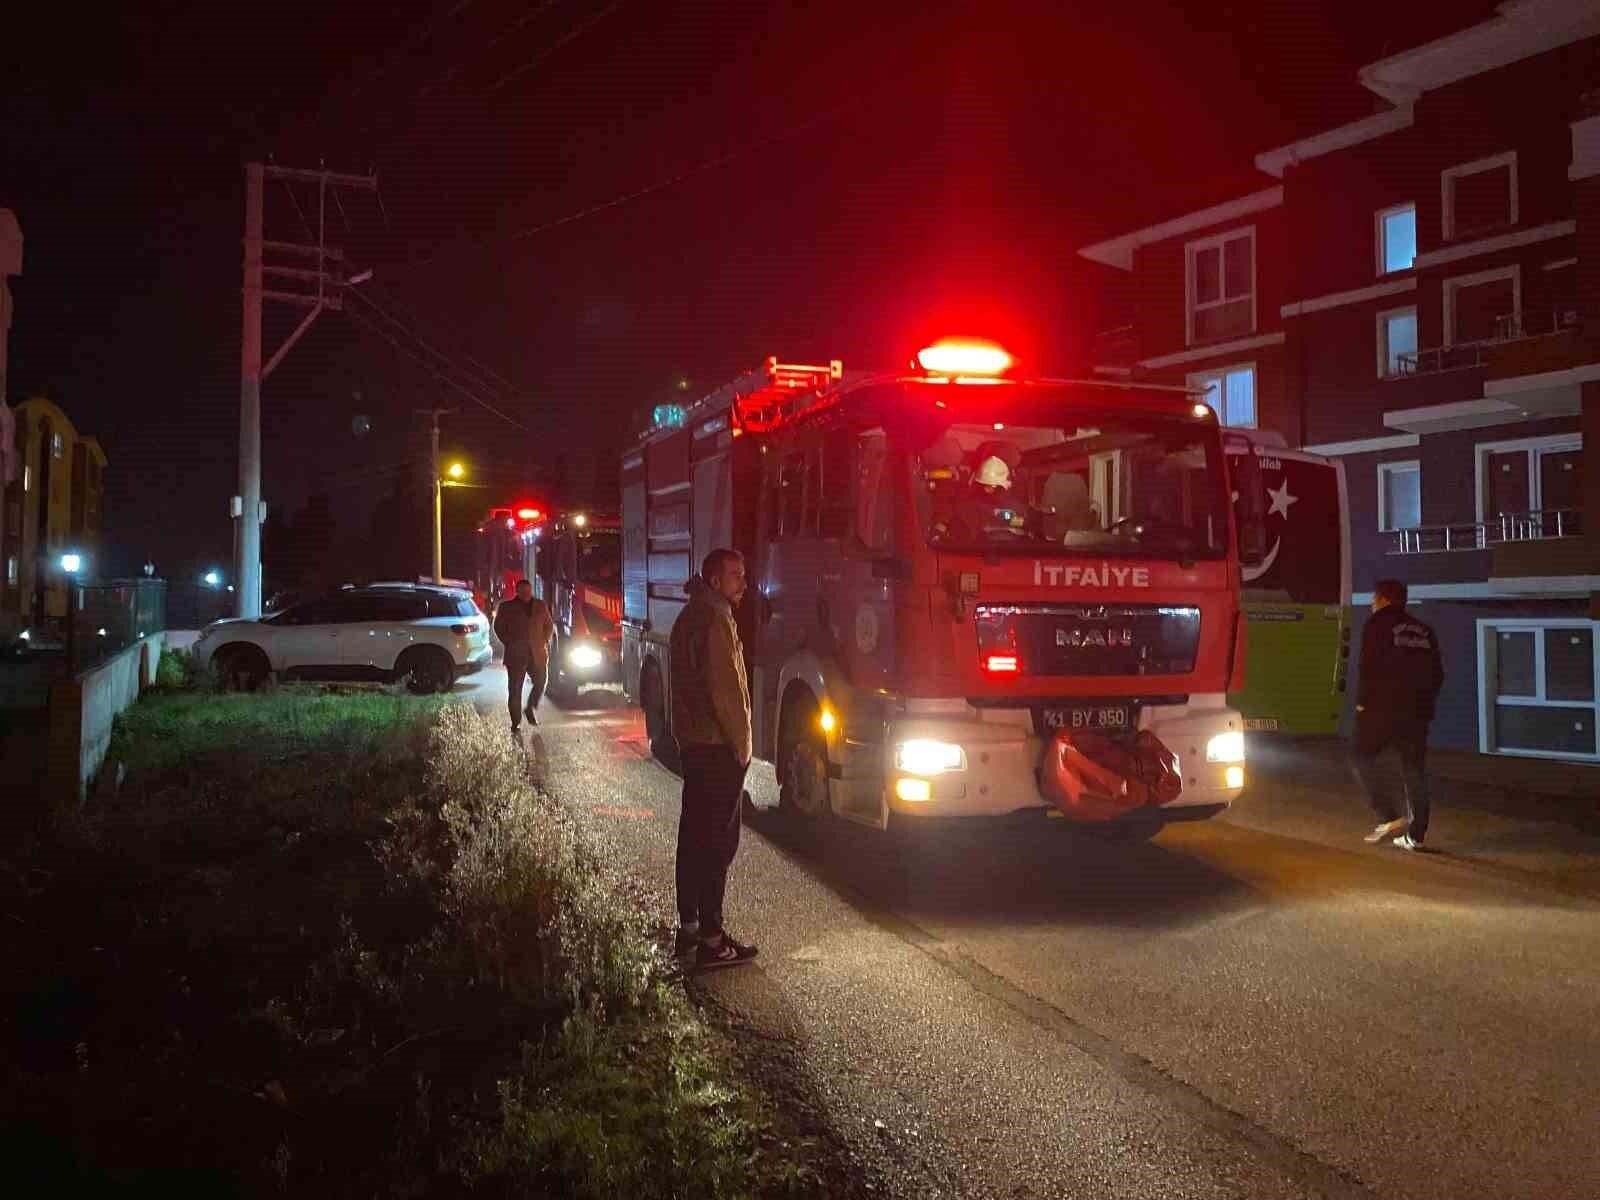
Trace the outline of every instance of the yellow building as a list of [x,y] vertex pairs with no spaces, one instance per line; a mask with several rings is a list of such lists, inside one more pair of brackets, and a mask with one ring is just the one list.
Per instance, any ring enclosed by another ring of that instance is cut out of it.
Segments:
[[63,411],[48,399],[36,396],[15,407],[16,471],[4,494],[4,573],[0,577],[0,635],[59,621],[66,613],[66,579],[62,556],[78,554],[83,575],[93,576],[103,516],[103,473],[107,458],[96,438],[81,435]]

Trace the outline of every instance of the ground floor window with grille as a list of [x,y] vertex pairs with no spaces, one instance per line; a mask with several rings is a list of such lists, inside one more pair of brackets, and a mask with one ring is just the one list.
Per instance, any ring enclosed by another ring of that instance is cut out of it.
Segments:
[[1577,620],[1479,620],[1480,749],[1493,753],[1600,761],[1600,743],[1596,733],[1600,720],[1600,655],[1600,622]]

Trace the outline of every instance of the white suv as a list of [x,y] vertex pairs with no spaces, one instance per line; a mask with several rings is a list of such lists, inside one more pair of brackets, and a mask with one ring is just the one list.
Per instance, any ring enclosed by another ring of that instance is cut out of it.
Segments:
[[193,649],[196,666],[203,671],[213,664],[226,680],[251,687],[273,672],[282,677],[406,681],[414,692],[447,691],[458,677],[478,670],[493,659],[489,623],[467,591],[441,587],[384,584],[314,595],[283,610],[255,619],[233,618],[214,622],[202,631]]

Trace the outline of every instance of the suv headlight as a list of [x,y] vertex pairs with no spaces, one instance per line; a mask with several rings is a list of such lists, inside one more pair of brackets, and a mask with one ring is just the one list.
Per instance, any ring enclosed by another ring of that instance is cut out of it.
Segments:
[[1245,761],[1245,749],[1244,734],[1239,731],[1229,731],[1212,736],[1206,745],[1206,760],[1210,763],[1239,763]]
[[895,748],[895,766],[897,770],[918,775],[932,775],[965,769],[966,764],[965,753],[960,745],[929,739],[914,739],[897,744]]
[[567,655],[568,663],[573,667],[580,670],[588,670],[600,666],[604,658],[602,651],[594,646],[580,643],[575,645],[569,650]]

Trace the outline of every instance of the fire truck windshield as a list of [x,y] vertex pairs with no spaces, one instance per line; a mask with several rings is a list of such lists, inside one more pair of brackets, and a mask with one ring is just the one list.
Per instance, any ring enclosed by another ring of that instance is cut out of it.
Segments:
[[1100,413],[1057,427],[1032,424],[950,424],[913,459],[918,481],[918,514],[927,540],[938,549],[988,554],[1009,551],[1036,554],[1048,546],[1054,553],[1211,560],[1225,556],[1228,529],[1220,450],[1215,431],[1186,422],[1151,417]]
[[577,541],[577,570],[579,582],[599,586],[618,587],[621,571],[621,534],[614,530],[595,530],[578,535]]

